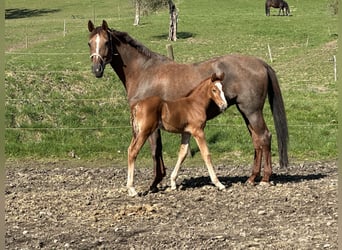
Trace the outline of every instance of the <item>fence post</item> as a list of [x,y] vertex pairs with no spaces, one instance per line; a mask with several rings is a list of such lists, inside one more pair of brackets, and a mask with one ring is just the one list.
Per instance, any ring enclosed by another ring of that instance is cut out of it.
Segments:
[[167,44],[166,47],[167,51],[167,55],[170,59],[174,60],[174,57],[173,48],[171,44]]
[[273,62],[273,58],[272,57],[270,45],[268,43],[268,51],[271,63]]
[[334,79],[336,83],[337,80],[337,66],[336,57],[334,54],[333,58],[334,66]]

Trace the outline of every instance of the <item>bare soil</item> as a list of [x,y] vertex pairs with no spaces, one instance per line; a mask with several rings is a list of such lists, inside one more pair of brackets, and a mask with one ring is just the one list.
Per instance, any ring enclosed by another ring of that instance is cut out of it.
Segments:
[[178,178],[179,190],[169,191],[169,181],[170,169],[158,193],[146,193],[152,180],[153,170],[149,168],[137,168],[135,178],[136,189],[143,193],[138,197],[128,197],[125,187],[127,170],[123,167],[113,166],[109,163],[70,161],[36,162],[37,161],[21,162],[10,161],[6,163],[7,178],[5,200],[6,232],[5,239],[6,249],[191,249],[337,249],[337,162],[319,162],[294,165],[285,169],[275,168],[272,179],[275,185],[269,186],[258,185],[252,186],[244,184],[250,172],[250,166],[216,166],[220,181],[227,186],[226,190],[218,191],[210,182],[206,168],[202,166],[183,167]]

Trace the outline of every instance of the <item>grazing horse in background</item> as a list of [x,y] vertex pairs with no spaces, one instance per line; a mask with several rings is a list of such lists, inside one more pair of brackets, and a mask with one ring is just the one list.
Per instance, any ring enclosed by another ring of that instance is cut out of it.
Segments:
[[214,170],[209,151],[206,143],[204,131],[207,119],[206,111],[212,100],[218,106],[220,111],[224,111],[228,105],[222,89],[222,81],[224,77],[224,72],[219,77],[215,73],[200,84],[187,96],[175,100],[169,101],[162,100],[159,96],[152,96],[134,103],[130,108],[131,112],[131,123],[133,132],[133,136],[128,151],[128,171],[127,186],[129,195],[133,196],[137,195],[133,185],[135,163],[138,153],[148,138],[156,129],[160,128],[169,132],[182,134],[181,145],[177,162],[174,170],[171,175],[171,189],[176,189],[176,180],[179,169],[187,154],[191,134],[195,139],[208,170],[211,180],[216,187],[222,191],[225,187],[218,179]]
[[[224,55],[201,62],[190,64],[183,64],[175,62],[167,57],[154,52],[124,32],[110,29],[104,19],[101,25],[96,28],[90,19],[88,23],[90,56],[94,75],[98,78],[102,77],[107,64],[111,65],[126,89],[129,106],[150,96],[158,96],[164,100],[174,100],[187,95],[201,82],[213,73],[225,73],[225,77],[222,82],[223,90],[229,106],[235,105],[243,117],[252,139],[254,150],[254,161],[252,169],[252,173],[247,182],[253,184],[256,178],[260,175],[262,163],[264,159],[264,170],[261,182],[268,183],[272,174],[271,151],[271,134],[268,129],[263,116],[263,108],[267,95],[273,116],[278,143],[279,161],[281,168],[288,165],[287,145],[288,141],[288,131],[286,115],[280,87],[274,70],[265,62],[255,57],[240,55]],[[158,190],[157,186],[162,180],[165,175],[165,168],[162,155],[162,144],[160,130],[158,129],[148,138],[151,146],[155,177],[150,189],[154,191]],[[210,104],[207,110],[207,120],[211,119],[221,113],[219,108],[214,104]]]
[[287,2],[282,0],[266,0],[265,4],[265,8],[266,16],[270,16],[270,9],[271,7],[275,8],[279,8],[279,12],[278,14],[279,16],[282,11],[283,15],[287,15],[286,16],[290,15],[290,9]]

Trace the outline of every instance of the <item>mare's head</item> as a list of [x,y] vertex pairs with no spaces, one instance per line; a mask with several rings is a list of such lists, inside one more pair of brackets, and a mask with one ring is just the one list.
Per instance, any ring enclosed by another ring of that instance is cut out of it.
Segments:
[[108,27],[107,23],[104,19],[101,26],[95,28],[94,24],[89,19],[88,24],[88,29],[90,33],[89,40],[88,44],[90,49],[90,56],[92,63],[92,71],[97,78],[103,77],[104,69],[106,64],[111,62],[113,54],[113,51],[111,37],[111,31]]
[[218,107],[220,108],[221,112],[225,110],[228,106],[226,98],[222,88],[222,82],[224,78],[224,74],[223,72],[219,75],[218,75],[215,73],[212,74],[211,78],[209,78],[210,82],[209,94],[211,99],[215,102]]

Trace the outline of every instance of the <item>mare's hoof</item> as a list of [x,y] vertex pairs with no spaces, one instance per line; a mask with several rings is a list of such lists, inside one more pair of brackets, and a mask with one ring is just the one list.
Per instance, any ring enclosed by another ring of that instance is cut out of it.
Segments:
[[159,189],[156,187],[152,187],[151,185],[150,190],[151,193],[155,193],[159,192]]

